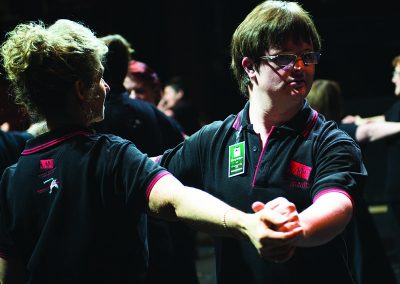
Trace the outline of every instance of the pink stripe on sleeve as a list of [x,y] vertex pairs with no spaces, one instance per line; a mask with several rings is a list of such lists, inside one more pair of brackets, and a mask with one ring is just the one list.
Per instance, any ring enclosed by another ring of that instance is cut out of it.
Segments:
[[162,171],[158,173],[150,183],[146,190],[145,195],[146,195],[146,199],[149,200],[149,196],[154,186],[157,182],[159,180],[163,177],[167,175],[172,175],[167,171]]
[[355,205],[351,196],[345,191],[341,189],[335,188],[329,188],[331,189],[326,189],[318,193],[313,199],[313,203],[315,203],[318,198],[325,194],[332,192],[337,192],[342,194],[349,198],[354,208],[354,204]]

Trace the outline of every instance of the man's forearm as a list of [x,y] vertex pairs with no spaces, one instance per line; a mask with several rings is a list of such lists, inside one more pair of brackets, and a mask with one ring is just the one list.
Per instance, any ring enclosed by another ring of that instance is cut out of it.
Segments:
[[343,231],[350,220],[352,215],[352,204],[350,199],[344,194],[337,192],[331,192],[321,196],[315,202],[315,203],[299,214],[300,223],[304,230],[304,236],[297,241],[296,245],[302,247],[311,247],[324,244],[331,240]]

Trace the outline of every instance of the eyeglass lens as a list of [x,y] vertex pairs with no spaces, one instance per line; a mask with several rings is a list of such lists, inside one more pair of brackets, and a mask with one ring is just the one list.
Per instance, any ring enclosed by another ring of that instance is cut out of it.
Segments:
[[[298,56],[293,54],[287,55],[279,55],[275,58],[276,62],[279,66],[285,66],[290,64],[294,64],[297,60]],[[317,64],[318,62],[318,54],[316,53],[304,53],[304,54],[300,56],[305,64]]]
[[[287,69],[293,66],[297,60],[298,56],[294,54],[282,54],[274,56],[273,57],[269,59],[277,65],[286,69]],[[320,54],[319,52],[308,52],[306,53],[305,53],[300,56],[304,63],[304,64],[308,65],[313,64],[317,64],[319,60]]]

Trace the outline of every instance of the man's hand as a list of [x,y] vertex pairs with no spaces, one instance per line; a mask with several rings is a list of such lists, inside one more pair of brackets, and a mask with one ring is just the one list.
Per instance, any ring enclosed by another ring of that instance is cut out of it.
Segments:
[[[284,198],[280,197],[265,204],[258,202],[253,203],[252,208],[254,212],[263,214],[266,236],[262,239],[262,247],[260,250],[260,254],[266,259],[276,263],[284,262],[290,259],[293,255],[295,251],[295,241],[303,235],[303,228],[300,226],[298,213],[295,205]],[[275,234],[277,233],[288,233],[284,236]],[[278,218],[275,214],[281,215],[282,219]]]

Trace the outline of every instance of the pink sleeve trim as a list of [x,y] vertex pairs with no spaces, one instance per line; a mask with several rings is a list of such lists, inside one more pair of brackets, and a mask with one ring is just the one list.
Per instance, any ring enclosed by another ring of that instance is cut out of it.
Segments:
[[167,175],[172,175],[167,171],[161,171],[155,176],[148,186],[145,193],[147,201],[149,200],[149,196],[155,184],[163,177]]
[[313,203],[315,203],[317,199],[321,197],[323,195],[332,192],[337,192],[342,194],[349,198],[349,199],[351,202],[354,209],[354,205],[355,205],[351,196],[345,191],[341,189],[335,188],[329,188],[331,189],[326,189],[318,193],[313,199]]

